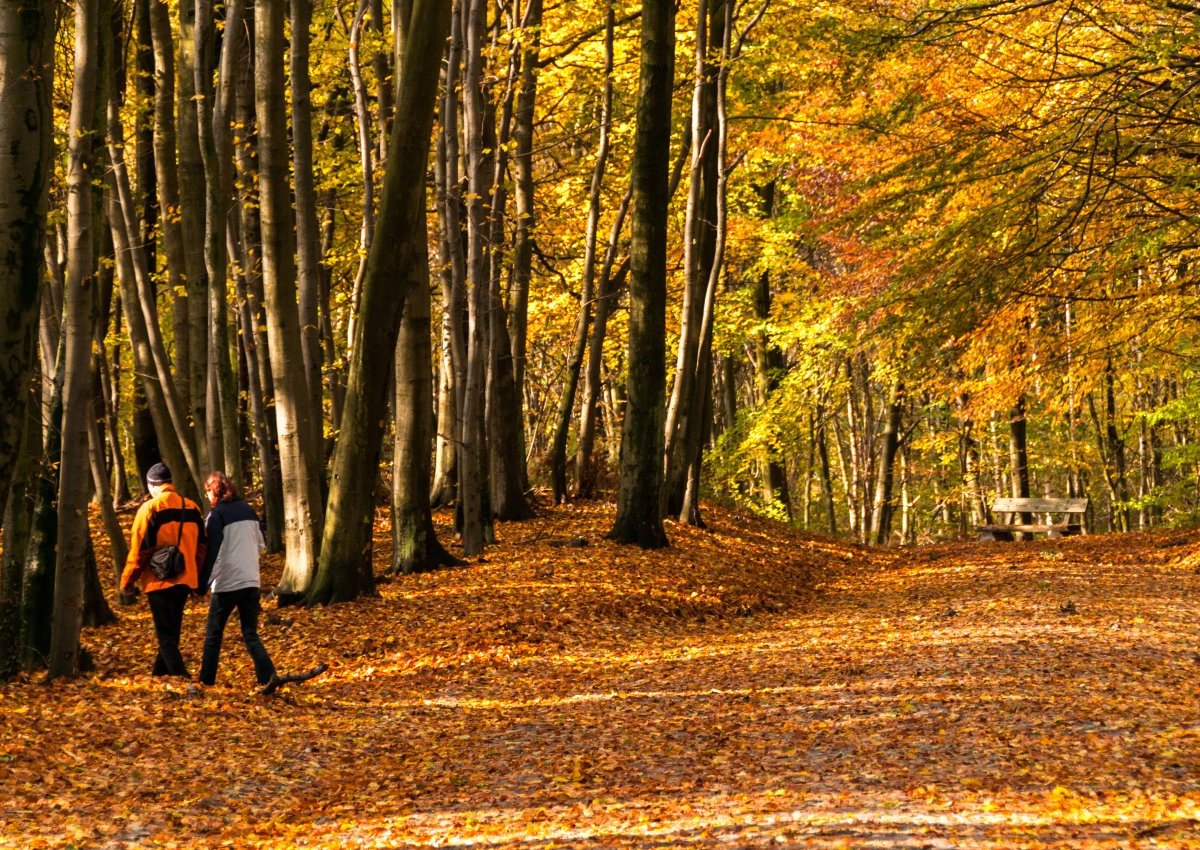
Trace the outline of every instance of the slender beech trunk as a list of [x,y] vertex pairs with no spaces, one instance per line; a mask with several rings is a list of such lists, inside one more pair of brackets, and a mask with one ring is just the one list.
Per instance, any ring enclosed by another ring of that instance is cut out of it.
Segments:
[[[392,472],[392,524],[393,546],[390,572],[407,574],[459,563],[439,542],[433,525],[430,498],[430,458],[433,404],[433,382],[430,345],[431,313],[429,286],[416,286],[406,299],[395,354],[395,438]],[[426,255],[425,277],[428,272]]]
[[684,284],[681,324],[674,379],[666,413],[662,507],[665,515],[680,513],[690,457],[685,457],[682,434],[689,430],[689,421],[699,415],[697,400],[703,389],[696,382],[705,295],[713,270],[717,237],[717,186],[722,166],[717,136],[718,52],[722,43],[724,20],[724,0],[698,0],[691,133],[695,141],[690,168],[690,180],[684,228]]
[[893,382],[888,398],[886,419],[881,442],[881,454],[876,470],[876,480],[870,537],[874,545],[883,545],[889,539],[894,508],[893,501],[895,459],[900,443],[900,429],[904,395],[904,383],[898,379]]
[[196,55],[196,20],[197,8],[195,0],[184,0],[178,4],[178,57],[175,63],[176,75],[178,191],[178,217],[182,232],[189,319],[188,344],[189,388],[199,466],[205,470],[215,461],[208,457],[208,432],[210,412],[208,408],[208,284],[205,265],[205,174],[200,142],[200,121],[196,85],[197,74],[196,63],[205,59]]
[[188,479],[177,475],[176,482],[187,495],[199,494],[202,485],[201,465],[195,451],[190,424],[177,392],[159,326],[157,307],[149,272],[144,263],[144,255],[133,246],[130,234],[136,233],[136,213],[123,156],[123,132],[115,99],[110,99],[108,111],[108,157],[112,167],[107,177],[109,219],[121,284],[122,300],[138,370],[142,377],[160,449],[169,467],[188,473]]
[[[397,100],[397,116],[389,146],[390,160],[385,173],[379,230],[386,238],[374,241],[363,286],[363,310],[351,356],[344,420],[334,456],[329,502],[319,570],[306,601],[312,605],[346,600],[371,590],[371,532],[374,516],[374,486],[382,445],[388,373],[396,346],[405,303],[417,287],[429,287],[425,200],[425,180],[442,48],[450,23],[449,7],[441,0],[414,0]],[[362,479],[365,470],[371,470],[369,487]]]
[[[543,8],[543,0],[530,0],[526,8],[524,24],[532,33],[522,54],[513,131],[514,151],[513,156],[516,221],[514,225],[512,281],[509,296],[509,310],[512,327],[511,341],[515,397],[519,402],[525,398],[529,288],[532,275],[533,244],[537,225],[534,195],[533,152],[535,114]],[[528,441],[524,419],[521,420],[519,453],[522,459],[526,458]],[[523,461],[521,467],[524,485],[528,485],[528,469]]]
[[50,677],[71,676],[78,672],[80,656],[79,640],[83,621],[86,555],[90,538],[88,524],[88,425],[92,380],[90,366],[95,304],[95,277],[92,186],[97,151],[102,141],[97,138],[96,102],[101,63],[99,37],[101,13],[99,0],[77,0],[75,7],[75,56],[69,130],[67,178],[67,221],[68,253],[63,328],[64,341],[62,443],[58,490],[58,522],[54,600],[48,670]]
[[[290,0],[291,17],[290,68],[293,163],[297,246],[297,279],[302,349],[306,385],[313,409],[322,421],[323,398],[321,381],[322,359],[319,318],[320,292],[320,247],[313,158],[313,125],[312,86],[309,68],[313,0]],[[323,427],[311,429],[315,444],[308,449],[314,457],[322,456]]]
[[627,399],[621,445],[620,474],[617,515],[608,537],[622,543],[636,543],[647,549],[668,545],[661,517],[660,493],[662,489],[664,434],[666,269],[671,116],[675,40],[673,0],[644,0],[642,16],[642,53],[634,160],[632,168],[633,183],[629,346],[627,372]]
[[352,350],[357,334],[357,324],[361,307],[361,294],[367,270],[368,257],[374,234],[375,224],[374,151],[371,133],[372,126],[367,87],[361,72],[360,47],[370,0],[358,0],[349,35],[349,68],[354,94],[354,112],[363,188],[362,211],[359,245],[359,261],[351,295],[349,317],[347,325],[347,344]]
[[321,531],[319,497],[320,459],[309,456],[315,419],[305,382],[297,297],[294,252],[294,225],[290,187],[284,63],[284,0],[260,0],[255,5],[255,90],[258,125],[263,274],[270,360],[274,385],[275,414],[283,483],[285,518],[284,531],[286,560],[277,593],[287,602],[308,593],[315,572]]
[[[467,272],[464,197],[464,180],[460,170],[460,74],[464,53],[462,20],[465,14],[464,2],[455,2],[450,37],[448,42],[440,122],[442,130],[439,146],[439,173],[443,175],[439,203],[440,231],[443,250],[443,312],[448,317],[451,367],[450,377],[453,387],[455,420],[440,427],[451,434],[455,452],[457,516],[462,516],[464,502],[465,456],[463,450],[468,361],[466,315]],[[457,525],[461,533],[461,518]]]
[[819,466],[822,500],[826,515],[827,527],[830,535],[837,535],[837,520],[830,461],[828,449],[827,417],[823,402],[818,401],[815,409],[816,431],[815,436],[818,462]]
[[43,235],[46,228],[48,182],[55,168],[52,157],[53,119],[51,102],[54,65],[55,6],[45,0],[29,0],[0,4],[0,93],[0,147],[5,153],[0,159],[0,354],[0,516],[4,515],[10,481],[21,453],[27,403],[31,401],[30,382],[37,356],[39,301],[43,264]]
[[599,278],[592,332],[589,342],[587,364],[581,400],[579,435],[576,456],[575,493],[578,498],[590,498],[595,494],[598,464],[594,448],[599,400],[601,393],[601,370],[608,320],[615,306],[629,272],[629,260],[624,261],[614,276],[613,267],[617,255],[620,236],[632,199],[633,186],[631,181],[618,209],[610,233],[606,254]]
[[232,36],[224,39],[220,52],[218,84],[213,87],[214,41],[211,0],[196,0],[199,19],[196,26],[196,89],[202,96],[197,102],[200,145],[206,177],[205,259],[208,282],[208,384],[210,398],[216,402],[208,410],[211,426],[208,430],[209,460],[211,464],[222,463],[224,472],[238,482],[242,480],[236,378],[233,368],[228,311],[228,270],[227,229],[228,211],[234,192],[232,116],[237,71],[244,61],[240,34],[244,26],[245,6],[241,0],[231,0],[225,6],[225,28]]
[[584,357],[587,347],[592,316],[602,188],[609,154],[613,88],[612,84],[614,28],[615,15],[612,2],[608,2],[606,17],[605,56],[605,83],[601,101],[599,125],[599,140],[590,188],[588,215],[585,234],[585,256],[574,347],[568,361],[565,389],[561,397],[551,452],[552,499],[554,504],[561,504],[567,497],[566,450],[568,434],[574,411],[575,399]]
[[[179,209],[180,194],[175,114],[176,68],[172,28],[167,4],[156,0],[147,0],[153,51],[154,68],[153,159],[159,208],[171,211]],[[189,297],[187,287],[185,240],[181,217],[174,213],[163,216],[160,226],[163,253],[165,260],[165,283],[172,300],[176,347],[177,383],[181,398],[192,416],[202,420],[206,410],[206,399],[195,399],[190,343]],[[195,391],[203,394],[205,387],[202,383]],[[156,268],[151,262],[146,267],[152,271]]]
[[461,396],[462,427],[459,495],[463,551],[466,556],[477,556],[491,539],[491,511],[487,504],[489,492],[485,413],[485,384],[488,353],[487,314],[488,268],[492,184],[491,152],[485,151],[484,130],[487,112],[487,95],[484,78],[484,38],[487,28],[487,1],[483,0],[463,0],[464,59],[463,98],[463,115],[466,139],[467,180],[467,348],[465,385]]

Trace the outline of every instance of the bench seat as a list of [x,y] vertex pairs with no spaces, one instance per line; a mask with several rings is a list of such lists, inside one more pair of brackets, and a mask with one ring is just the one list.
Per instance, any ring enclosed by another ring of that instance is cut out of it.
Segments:
[[[993,524],[976,526],[980,540],[1014,541],[1014,533],[1045,534],[1051,538],[1056,538],[1082,534],[1081,518],[1087,508],[1088,500],[1084,498],[1058,499],[1047,499],[997,498],[993,506],[993,513],[1008,514],[1013,521],[1006,524]],[[1067,521],[1062,523],[1020,523],[1020,514],[1065,514]]]

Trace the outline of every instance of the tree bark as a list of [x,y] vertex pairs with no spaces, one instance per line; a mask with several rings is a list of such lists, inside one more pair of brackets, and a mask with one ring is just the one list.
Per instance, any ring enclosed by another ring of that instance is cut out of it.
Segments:
[[599,139],[589,194],[588,216],[585,234],[585,248],[583,277],[580,290],[580,303],[576,321],[575,342],[568,360],[565,388],[561,398],[551,450],[552,501],[556,506],[567,499],[566,448],[580,374],[588,344],[593,307],[596,272],[596,258],[601,208],[601,194],[608,158],[613,91],[612,80],[614,57],[614,27],[615,15],[612,3],[608,1],[606,13],[604,83],[599,124]]
[[[189,321],[188,340],[189,389],[198,467],[206,470],[215,460],[208,457],[208,432],[210,413],[208,406],[208,340],[209,336],[208,291],[204,252],[205,228],[205,175],[200,142],[200,128],[196,84],[196,64],[206,60],[196,55],[196,0],[184,0],[178,4],[178,59],[175,65],[176,75],[177,131],[176,135],[179,195],[178,214],[182,235]],[[134,231],[130,230],[130,239],[134,238]]]
[[463,0],[464,59],[463,112],[466,140],[467,182],[467,342],[465,383],[460,395],[462,424],[459,497],[463,551],[468,557],[480,554],[492,537],[489,497],[485,386],[488,355],[488,268],[492,183],[491,153],[485,150],[484,133],[488,100],[484,80],[484,38],[487,27],[487,0]]
[[622,438],[617,516],[608,537],[622,543],[636,543],[644,548],[658,548],[668,544],[661,518],[660,505],[664,439],[666,266],[672,88],[674,72],[674,5],[672,0],[644,0],[642,18],[642,50],[633,174],[630,310],[626,406]]
[[54,170],[52,143],[54,129],[51,103],[54,65],[55,6],[45,0],[0,3],[0,87],[0,149],[5,153],[0,159],[0,258],[0,352],[0,516],[4,515],[10,481],[22,452],[26,405],[31,401],[30,382],[37,353],[39,301],[43,264],[43,234],[46,227],[48,182]]
[[[363,310],[351,356],[345,411],[334,459],[326,527],[318,573],[305,602],[323,604],[345,600],[370,591],[371,537],[374,486],[382,444],[389,366],[396,347],[404,305],[416,287],[428,287],[427,236],[425,226],[425,180],[443,44],[449,27],[449,8],[440,0],[415,0],[397,100],[397,116],[389,146],[391,160],[386,171],[378,231],[386,238],[374,240],[363,289]],[[371,486],[364,486],[363,474],[368,474]]]
[[461,563],[448,553],[438,540],[433,524],[430,499],[430,458],[433,404],[432,369],[430,343],[431,327],[427,256],[424,285],[417,285],[406,299],[395,354],[395,436],[392,472],[392,531],[393,547],[390,572],[408,574]]
[[260,0],[255,5],[255,91],[259,136],[260,204],[263,275],[270,361],[274,387],[275,412],[284,493],[286,562],[277,591],[284,601],[297,600],[309,591],[316,570],[320,534],[320,458],[309,455],[316,415],[306,388],[297,299],[294,248],[294,220],[291,200],[284,67],[284,0]]
[[91,349],[95,304],[95,277],[92,186],[96,153],[101,141],[96,134],[96,106],[100,61],[99,35],[101,18],[98,0],[76,0],[74,72],[69,127],[67,178],[67,218],[68,252],[63,328],[63,392],[62,445],[58,490],[58,543],[55,564],[55,585],[48,672],[50,677],[73,676],[79,671],[80,637],[83,620],[86,555],[90,540],[88,524],[88,421],[91,408]]
[[904,383],[898,379],[892,384],[887,403],[887,414],[882,440],[880,460],[876,470],[876,482],[870,539],[876,545],[883,545],[889,539],[894,508],[892,504],[895,460],[900,442],[900,429],[904,395]]
[[[313,0],[291,0],[291,33],[290,78],[292,97],[292,139],[297,247],[297,278],[302,349],[306,387],[319,425],[323,425],[322,364],[319,309],[320,299],[320,248],[313,157],[313,111],[311,94],[312,86],[309,70]],[[314,457],[322,455],[323,427],[313,427],[314,444],[309,450]]]

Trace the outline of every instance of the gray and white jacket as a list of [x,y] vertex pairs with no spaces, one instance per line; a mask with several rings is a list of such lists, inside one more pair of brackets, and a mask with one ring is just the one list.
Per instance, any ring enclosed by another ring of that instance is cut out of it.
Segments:
[[216,594],[260,586],[259,553],[266,548],[258,517],[252,507],[240,498],[216,504],[206,518],[205,528],[208,541],[207,557],[200,578],[200,592],[210,589]]

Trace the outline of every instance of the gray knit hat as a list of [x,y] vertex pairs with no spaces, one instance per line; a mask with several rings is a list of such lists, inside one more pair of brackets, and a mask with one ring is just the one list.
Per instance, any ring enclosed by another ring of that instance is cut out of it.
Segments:
[[147,484],[152,486],[161,485],[172,482],[172,474],[170,469],[165,464],[160,462],[153,465],[148,471],[146,477]]

